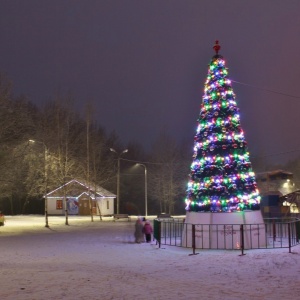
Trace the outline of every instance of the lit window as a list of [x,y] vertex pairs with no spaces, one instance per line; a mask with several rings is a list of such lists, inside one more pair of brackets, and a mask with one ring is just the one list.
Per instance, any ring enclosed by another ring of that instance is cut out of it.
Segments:
[[296,204],[292,204],[290,207],[290,212],[293,213],[299,213],[299,210]]
[[56,200],[56,209],[58,210],[63,209],[63,200]]

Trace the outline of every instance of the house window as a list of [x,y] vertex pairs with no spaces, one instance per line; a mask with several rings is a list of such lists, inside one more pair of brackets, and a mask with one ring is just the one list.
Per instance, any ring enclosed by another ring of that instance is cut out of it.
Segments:
[[292,203],[294,204],[291,204],[290,208],[290,212],[293,213],[297,213],[298,214],[299,213],[299,209],[296,204]]
[[106,205],[107,203],[107,210],[109,210],[109,201],[107,201]]
[[63,200],[56,200],[56,209],[58,210],[63,209]]

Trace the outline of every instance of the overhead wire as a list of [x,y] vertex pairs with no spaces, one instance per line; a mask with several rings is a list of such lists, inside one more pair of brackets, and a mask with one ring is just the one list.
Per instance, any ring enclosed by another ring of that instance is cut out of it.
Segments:
[[[293,95],[285,93],[278,91],[273,90],[265,88],[250,84],[238,81],[232,80],[230,81],[238,84],[265,91],[272,93],[281,95],[292,98],[296,99],[300,99],[300,96]],[[300,149],[293,149],[295,150],[284,151],[286,152],[275,153],[267,155],[261,155],[263,156],[257,155],[258,156],[253,155],[252,157],[256,157],[256,158],[273,156],[285,154],[296,152],[300,151]]]
[[232,82],[243,85],[258,89],[273,93],[289,97],[291,98],[300,99],[300,96],[291,95],[286,93],[281,92],[272,90],[249,84],[233,80],[230,81]]
[[267,157],[271,156],[275,156],[279,155],[292,153],[296,152],[300,152],[300,149],[294,149],[296,150],[292,150],[283,152],[276,153],[265,155],[252,155],[252,157],[259,158]]
[[[230,79],[232,80],[230,81],[238,84],[265,91],[272,93],[281,95],[296,99],[300,99],[300,96],[297,96],[281,92],[265,88],[250,84],[234,80]],[[291,150],[283,152],[276,153],[265,155],[254,155],[251,157],[260,158],[279,155],[292,153],[300,151],[300,149],[293,149],[295,150]],[[137,163],[155,164],[162,165],[166,163],[148,162],[150,161],[144,162],[138,161],[121,158],[121,160],[134,162]]]

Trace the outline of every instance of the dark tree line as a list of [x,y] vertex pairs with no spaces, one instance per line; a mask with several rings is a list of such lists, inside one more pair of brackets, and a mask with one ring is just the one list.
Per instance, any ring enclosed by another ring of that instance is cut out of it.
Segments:
[[25,97],[13,97],[11,84],[6,77],[1,75],[0,80],[0,206],[0,210],[6,214],[43,214],[44,210],[43,195],[74,178],[90,181],[91,185],[96,184],[116,193],[117,156],[109,150],[112,148],[121,151],[127,147],[128,151],[120,161],[120,212],[143,215],[145,211],[145,182],[144,169],[136,166],[137,162],[143,163],[147,168],[148,176],[147,184],[148,188],[148,214],[156,214],[161,212],[172,213],[184,213],[184,200],[185,188],[188,177],[191,152],[183,147],[171,137],[165,134],[158,137],[149,153],[145,152],[141,144],[130,142],[126,145],[122,145],[116,132],[106,133],[105,124],[99,124],[92,114],[92,104],[87,105],[84,113],[79,114],[76,110],[74,98],[70,95],[57,95],[47,102],[42,108],[35,105]]
[[[190,165],[192,161],[192,153],[193,141],[179,142],[169,135],[163,132],[157,137],[150,150],[146,153],[142,145],[132,141],[123,146],[116,132],[107,133],[105,129],[105,124],[99,124],[92,114],[93,108],[91,103],[87,105],[84,113],[79,114],[75,108],[75,102],[72,95],[59,94],[55,96],[42,108],[36,106],[30,100],[23,96],[14,97],[12,93],[12,85],[6,77],[0,74],[0,210],[6,214],[44,214],[44,208],[43,195],[74,178],[81,180],[88,180],[92,185],[97,184],[117,194],[117,157],[110,149],[111,147],[120,153],[123,149],[129,149],[120,160],[120,212],[139,215],[145,215],[145,181],[144,168],[135,164],[142,163],[147,168],[148,204],[148,214],[155,214],[163,212],[173,214],[184,214],[184,200]],[[267,171],[279,167],[294,172],[295,180],[300,182],[299,159],[284,166],[266,166],[266,159],[259,156],[251,158],[255,172]]]

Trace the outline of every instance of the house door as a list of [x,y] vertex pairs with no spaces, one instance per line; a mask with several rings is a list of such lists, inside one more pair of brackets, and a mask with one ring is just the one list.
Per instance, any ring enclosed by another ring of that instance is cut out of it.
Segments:
[[79,215],[90,215],[89,202],[89,200],[87,199],[80,199],[79,202]]

